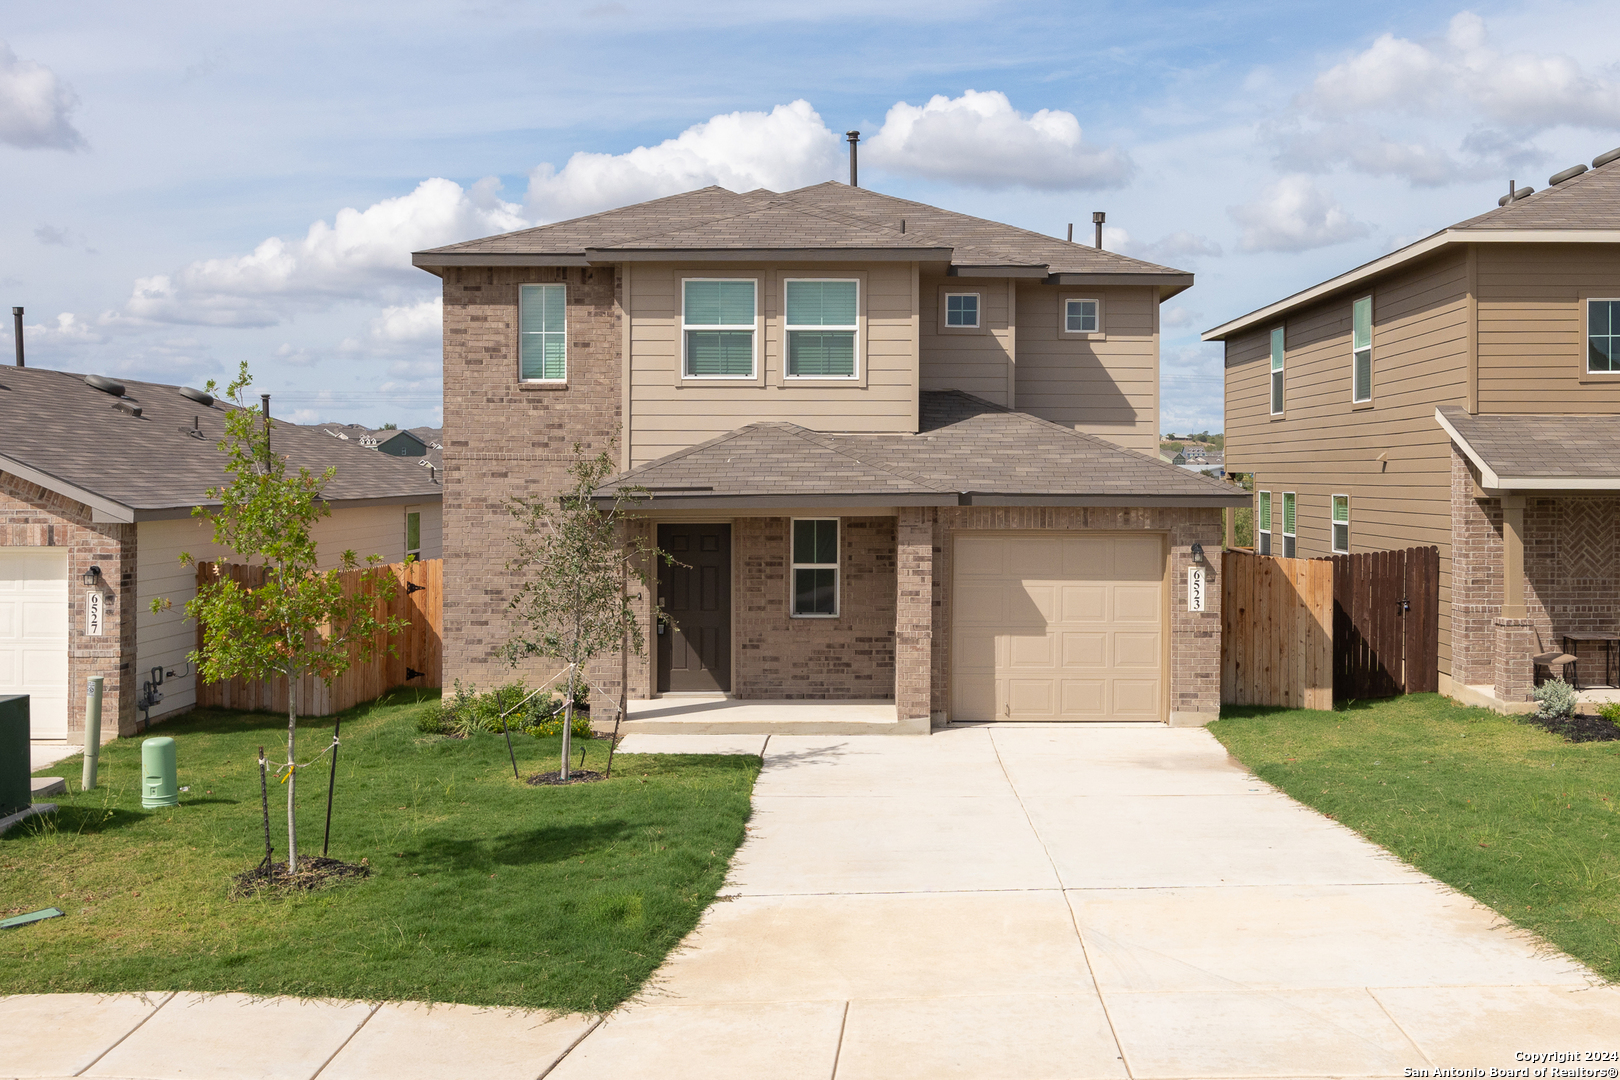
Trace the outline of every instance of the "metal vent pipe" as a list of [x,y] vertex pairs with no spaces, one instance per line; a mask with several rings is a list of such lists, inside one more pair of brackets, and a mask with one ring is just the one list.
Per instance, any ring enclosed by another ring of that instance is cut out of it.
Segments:
[[849,156],[850,178],[849,183],[851,187],[858,187],[858,171],[857,167],[858,157],[857,145],[861,134],[858,130],[852,130],[845,133],[849,144]]
[[23,327],[23,320],[24,308],[20,306],[14,306],[12,310],[14,318],[15,358],[15,366],[21,368],[25,366]]
[[1103,228],[1106,217],[1106,213],[1101,211],[1095,211],[1092,216],[1095,230],[1095,247],[1099,250],[1103,248]]

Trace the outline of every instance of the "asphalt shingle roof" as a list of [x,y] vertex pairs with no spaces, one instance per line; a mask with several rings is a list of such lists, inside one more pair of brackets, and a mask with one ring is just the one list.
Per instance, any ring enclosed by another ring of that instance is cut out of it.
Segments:
[[[137,512],[185,509],[205,501],[204,491],[227,480],[218,444],[223,437],[226,402],[206,406],[180,395],[178,386],[126,380],[123,399],[86,385],[83,375],[41,368],[0,368],[0,457]],[[328,500],[437,500],[443,490],[413,458],[399,458],[329,436],[321,430],[272,419],[271,445],[293,467],[306,466],[316,473],[334,465],[338,473],[325,490]],[[117,407],[140,407],[139,417]],[[195,424],[202,437],[189,434]]]
[[1485,414],[1471,415],[1460,406],[1439,406],[1439,412],[1483,463],[1502,478],[1537,479],[1620,479],[1620,415],[1579,415]]
[[1620,229],[1620,161],[1615,161],[1538,191],[1527,197],[1451,226],[1456,231]]
[[917,501],[955,504],[962,495],[1040,498],[1064,497],[1105,498],[1123,507],[1172,497],[1215,507],[1249,497],[1232,486],[1121,448],[1110,442],[955,391],[921,392],[918,434],[835,434],[816,432],[785,422],[758,422],[624,473],[597,489],[600,497],[624,487],[645,487],[653,500],[780,497],[835,500],[841,496],[936,497]]

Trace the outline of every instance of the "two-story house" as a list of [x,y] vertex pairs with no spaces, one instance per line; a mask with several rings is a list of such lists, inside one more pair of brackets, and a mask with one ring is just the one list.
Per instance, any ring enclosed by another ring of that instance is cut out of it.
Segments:
[[[1531,690],[1533,655],[1562,652],[1568,635],[1620,635],[1620,579],[1615,542],[1620,525],[1620,332],[1620,163],[1620,149],[1555,175],[1540,193],[1523,187],[1492,210],[1206,332],[1203,339],[1225,342],[1227,471],[1254,475],[1256,542],[1261,553],[1303,557],[1434,544],[1440,551],[1440,689],[1462,699],[1503,709],[1523,708]],[[1572,641],[1582,682],[1603,683],[1616,678],[1605,643]]]
[[[1219,712],[1219,591],[1209,559],[1219,550],[1221,511],[1247,496],[1158,461],[1158,305],[1193,283],[1184,272],[839,183],[782,193],[708,188],[565,222],[416,253],[414,263],[444,279],[445,650],[446,676],[488,685],[512,676],[498,657],[512,581],[509,498],[558,492],[574,446],[613,450],[624,469],[599,494],[630,483],[648,491],[636,523],[679,563],[657,569],[656,592],[671,621],[648,635],[655,646],[626,666],[631,699],[695,693],[740,699],[886,702],[889,731],[928,731],[931,722],[996,719],[1209,721]],[[617,658],[592,673],[596,685],[619,687]]]

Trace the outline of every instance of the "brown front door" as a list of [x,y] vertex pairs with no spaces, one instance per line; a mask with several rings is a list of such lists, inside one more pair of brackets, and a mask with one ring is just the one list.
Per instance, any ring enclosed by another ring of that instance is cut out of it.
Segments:
[[678,565],[658,565],[658,597],[670,621],[658,629],[658,684],[659,692],[730,691],[731,570],[729,524],[662,524],[658,526],[658,548],[670,554]]

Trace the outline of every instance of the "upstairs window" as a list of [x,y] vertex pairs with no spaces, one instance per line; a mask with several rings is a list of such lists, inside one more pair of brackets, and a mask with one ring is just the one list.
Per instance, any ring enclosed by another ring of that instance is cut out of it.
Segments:
[[1067,299],[1064,303],[1064,328],[1067,333],[1097,333],[1100,329],[1100,302],[1094,299]]
[[1587,303],[1587,371],[1597,373],[1620,372],[1620,299],[1589,299]]
[[1270,414],[1279,416],[1284,410],[1284,329],[1280,327],[1272,330],[1270,337]]
[[1332,495],[1332,549],[1334,553],[1349,553],[1350,508],[1348,495]]
[[520,378],[525,381],[565,381],[567,377],[566,352],[566,286],[562,284],[520,285],[519,318],[519,338]]
[[946,295],[946,326],[957,328],[977,328],[979,324],[979,295],[975,293],[952,293]]
[[1263,555],[1268,555],[1272,554],[1271,540],[1272,508],[1270,491],[1263,490],[1258,492],[1257,521],[1257,527],[1256,531],[1258,554]]
[[1282,496],[1282,508],[1283,558],[1297,558],[1296,515],[1297,494],[1293,492],[1284,492]]
[[683,284],[683,375],[688,378],[754,378],[756,370],[756,325],[757,295],[756,282],[751,279],[684,279]]
[[839,519],[795,519],[792,524],[793,615],[803,617],[835,617],[838,613],[838,577]]
[[421,559],[421,513],[416,511],[407,511],[406,515],[405,544],[405,551],[406,561],[413,561]]
[[1354,302],[1353,309],[1353,330],[1352,334],[1353,360],[1352,386],[1353,402],[1366,402],[1372,399],[1372,298],[1368,296]]
[[787,364],[786,374],[790,377],[811,378],[853,378],[856,373],[858,318],[858,280],[809,280],[786,281],[785,321]]

